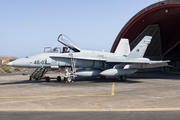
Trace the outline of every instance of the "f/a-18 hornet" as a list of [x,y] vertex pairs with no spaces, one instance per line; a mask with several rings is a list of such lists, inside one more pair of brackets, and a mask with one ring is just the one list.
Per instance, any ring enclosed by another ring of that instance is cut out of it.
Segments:
[[[37,79],[42,77],[49,69],[59,69],[63,68],[64,72],[60,71],[61,76],[63,75],[65,81],[70,82],[77,76],[82,77],[96,77],[100,76],[103,80],[107,77],[120,77],[121,80],[125,80],[127,79],[127,75],[135,73],[138,69],[149,68],[168,66],[167,62],[170,62],[168,61],[151,61],[150,59],[146,58],[143,57],[147,48],[151,41],[152,37],[150,36],[146,36],[136,45],[132,51],[130,51],[129,40],[127,39],[122,38],[119,43],[115,52],[114,53],[110,53],[102,51],[96,51],[82,50],[75,45],[73,43],[69,38],[62,34],[60,34],[58,38],[59,42],[66,46],[67,47],[64,47],[62,52],[57,52],[57,50],[40,54],[34,56],[18,59],[7,64],[14,67],[33,68],[39,68],[30,76],[30,80],[33,77]],[[56,80],[61,81],[61,77],[59,75]],[[46,81],[49,82],[51,78],[47,77],[46,76]],[[73,52],[70,52],[66,49],[70,48]],[[34,76],[36,76],[36,74],[41,74],[37,77]]]

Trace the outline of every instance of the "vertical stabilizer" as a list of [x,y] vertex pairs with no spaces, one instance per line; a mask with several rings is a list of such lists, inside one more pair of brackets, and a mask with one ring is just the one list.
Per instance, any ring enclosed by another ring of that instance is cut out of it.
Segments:
[[122,38],[120,41],[120,42],[117,47],[115,53],[115,54],[124,55],[128,55],[130,52],[129,40],[127,39]]
[[136,46],[129,54],[127,57],[130,58],[142,58],[143,57],[148,46],[148,44],[150,44],[152,37],[153,36],[145,36]]

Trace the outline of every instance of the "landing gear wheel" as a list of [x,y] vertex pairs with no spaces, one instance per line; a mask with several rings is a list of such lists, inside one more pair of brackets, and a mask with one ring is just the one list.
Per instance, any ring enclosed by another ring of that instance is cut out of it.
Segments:
[[67,81],[67,78],[64,78],[64,81]]
[[124,76],[120,76],[120,78],[122,81],[126,81],[127,80],[127,76],[125,74]]
[[46,77],[46,82],[50,82],[50,77]]
[[72,80],[69,76],[67,79],[68,84],[69,83],[73,81]]
[[57,78],[58,83],[59,82],[61,82],[61,77],[59,75]]
[[101,79],[106,79],[106,76],[100,76]]

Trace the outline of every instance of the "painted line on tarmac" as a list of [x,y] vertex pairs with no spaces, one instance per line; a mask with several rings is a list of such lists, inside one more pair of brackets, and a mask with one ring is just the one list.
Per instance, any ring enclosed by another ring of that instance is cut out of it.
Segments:
[[112,87],[111,95],[113,96],[115,93],[114,92],[115,86],[115,82],[113,82]]
[[112,87],[111,94],[101,94],[97,95],[99,94],[95,95],[64,95],[60,96],[62,95],[58,96],[6,96],[2,97],[4,96],[0,97],[0,99],[11,99],[26,98],[57,98],[72,97],[96,97],[100,96],[98,97],[103,96],[114,96],[115,95],[114,91],[115,87],[115,83],[113,81]]
[[0,109],[0,111],[28,111],[26,112],[30,111],[34,111],[47,112],[76,112],[80,111],[84,112],[85,111],[89,112],[102,111],[100,112],[107,111],[132,111],[136,112],[141,111],[180,111],[180,108],[121,108],[117,109],[109,108],[106,108],[102,109]]

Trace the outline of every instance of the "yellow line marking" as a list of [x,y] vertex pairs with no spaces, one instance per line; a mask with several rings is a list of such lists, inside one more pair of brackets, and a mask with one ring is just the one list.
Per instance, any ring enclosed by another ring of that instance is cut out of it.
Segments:
[[113,81],[112,88],[111,94],[113,97],[114,93],[115,83]]
[[112,111],[180,111],[180,108],[123,108],[117,109],[119,108],[115,109],[112,109]]
[[77,112],[75,111],[87,111],[91,112],[96,111],[180,111],[180,108],[119,108],[115,109],[111,108],[103,108],[101,109],[0,109],[0,111],[43,111],[41,112],[46,111],[52,111],[52,112],[59,111],[66,112],[73,111]]

